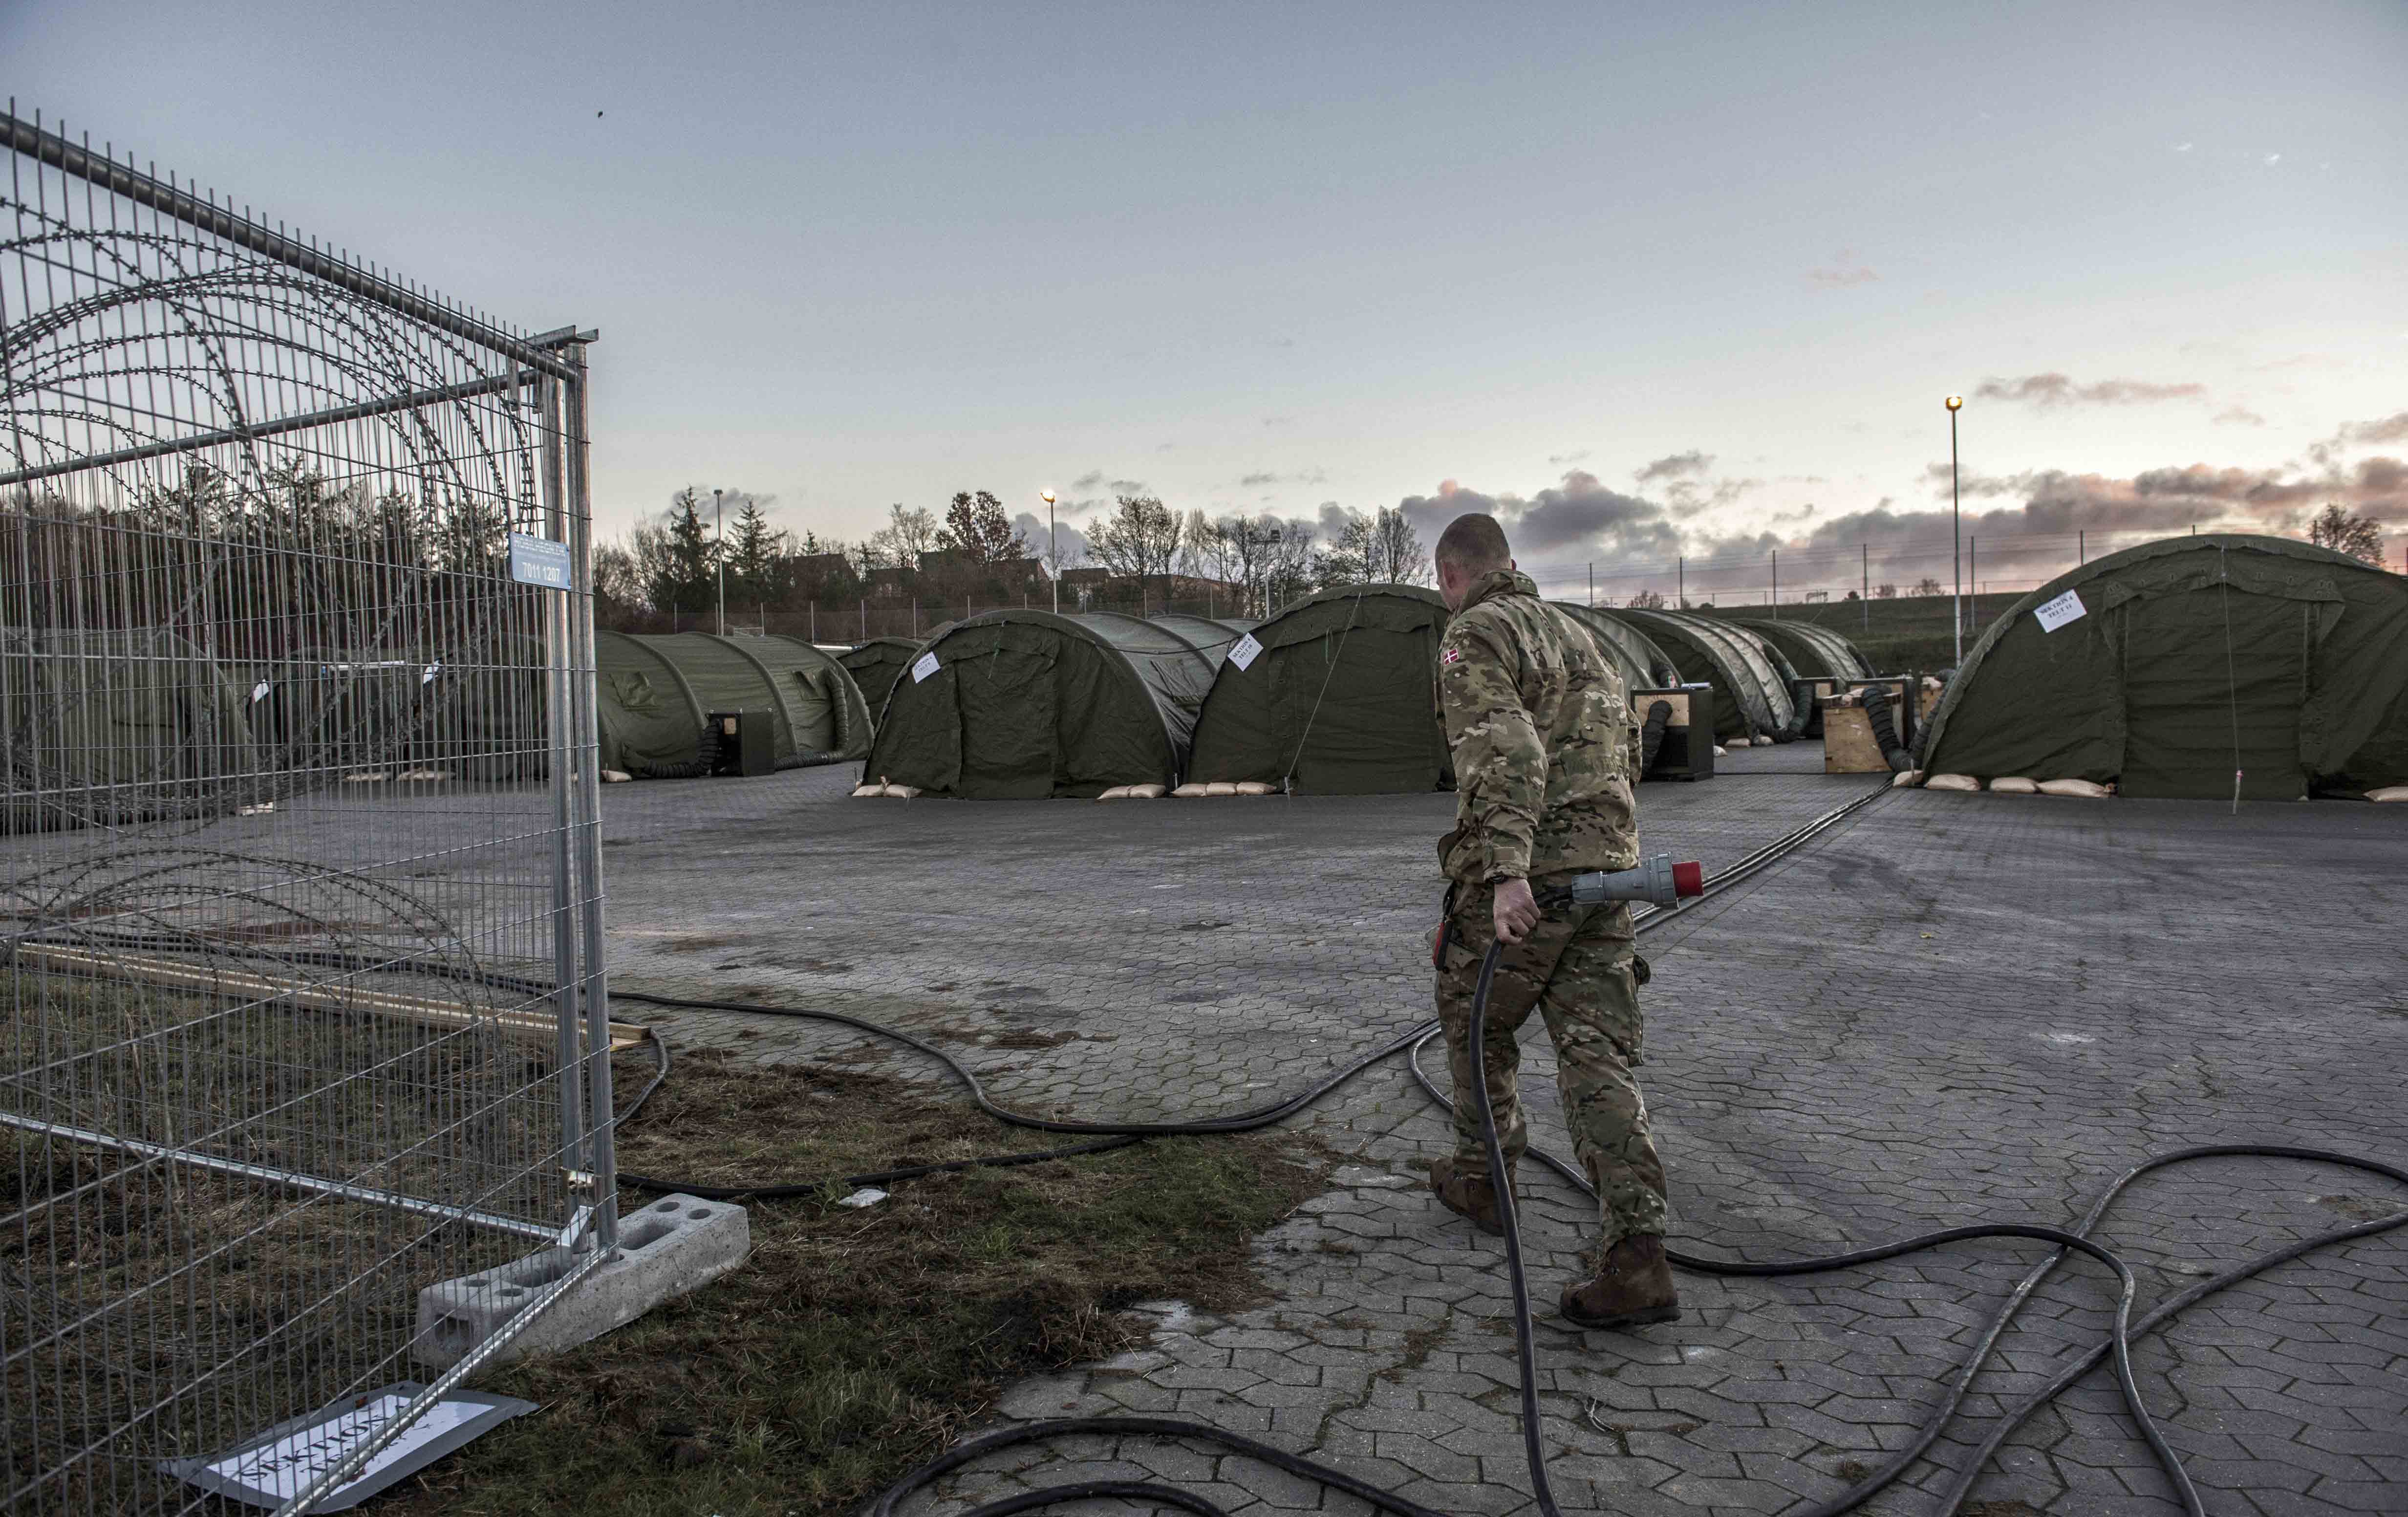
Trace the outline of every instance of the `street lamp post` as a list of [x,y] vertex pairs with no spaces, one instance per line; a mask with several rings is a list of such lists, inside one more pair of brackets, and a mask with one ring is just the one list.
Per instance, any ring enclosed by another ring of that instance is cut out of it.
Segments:
[[1958,478],[1956,416],[1963,404],[1961,395],[1948,395],[1944,403],[1950,417],[1951,442],[1952,508],[1952,575],[1955,580],[1953,612],[1955,630],[1955,665],[1961,666],[1963,660],[1962,634],[1963,609],[1962,606],[1961,517]]
[[718,636],[725,636],[724,610],[724,513],[722,506],[723,490],[715,488],[713,492],[715,522],[718,551],[716,554],[717,582],[717,609]]
[[1041,493],[1041,497],[1048,507],[1049,559],[1049,578],[1052,583],[1053,612],[1059,615],[1059,574],[1058,541],[1054,522],[1055,493],[1049,489]]

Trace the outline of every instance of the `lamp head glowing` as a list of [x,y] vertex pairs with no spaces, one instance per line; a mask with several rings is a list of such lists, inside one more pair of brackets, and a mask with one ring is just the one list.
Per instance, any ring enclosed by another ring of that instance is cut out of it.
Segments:
[[1050,506],[1055,503],[1056,497],[1053,491],[1049,490],[1040,493],[1040,498]]
[[1944,402],[1946,408],[1952,412],[1959,409],[1963,404],[1963,398],[1958,395],[1948,395]]

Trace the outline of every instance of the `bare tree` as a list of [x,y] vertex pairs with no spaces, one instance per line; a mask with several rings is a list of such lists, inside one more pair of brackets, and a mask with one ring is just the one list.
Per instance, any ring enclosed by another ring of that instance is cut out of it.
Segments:
[[2371,519],[2352,514],[2337,503],[2328,503],[2323,511],[2310,523],[2309,538],[2312,543],[2340,551],[2378,565],[2382,563],[2381,536],[2378,524]]
[[1885,582],[1874,588],[1873,598],[1887,600],[1897,597],[1899,593],[1896,583]]
[[1147,594],[1150,580],[1169,574],[1182,540],[1183,519],[1154,496],[1117,496],[1114,516],[1098,525],[1089,537],[1089,555],[1112,573],[1140,580],[1141,598]]
[[1180,572],[1194,578],[1226,580],[1232,577],[1221,572],[1225,556],[1216,550],[1214,526],[1201,508],[1193,508],[1182,518],[1178,560]]
[[889,526],[884,530],[892,534],[896,548],[907,556],[905,565],[916,565],[918,555],[935,550],[939,545],[940,528],[936,516],[924,508],[906,509],[897,502],[890,507]]
[[1944,592],[1936,578],[1927,576],[1916,583],[1912,592],[1914,596],[1923,597],[1931,597],[1940,595]]
[[1376,581],[1425,585],[1435,584],[1432,561],[1401,509],[1382,508],[1370,518],[1366,536],[1366,565],[1369,578]]
[[1301,522],[1279,522],[1278,519],[1268,515],[1258,519],[1258,524],[1269,523],[1258,573],[1262,597],[1262,615],[1270,615],[1278,607],[1313,588],[1314,531]]
[[1650,589],[1640,591],[1629,597],[1627,606],[1631,608],[1651,609],[1661,609],[1666,604],[1666,599],[1660,592]]

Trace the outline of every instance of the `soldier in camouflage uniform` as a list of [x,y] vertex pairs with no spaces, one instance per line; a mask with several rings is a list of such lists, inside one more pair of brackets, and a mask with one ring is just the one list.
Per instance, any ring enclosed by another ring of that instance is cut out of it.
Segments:
[[1633,1067],[1642,1056],[1638,964],[1628,905],[1562,906],[1542,913],[1533,895],[1585,871],[1627,869],[1639,862],[1634,809],[1636,737],[1625,683],[1582,627],[1540,598],[1533,581],[1514,569],[1500,525],[1484,513],[1450,524],[1436,551],[1441,592],[1454,614],[1442,637],[1436,680],[1459,794],[1457,824],[1439,847],[1451,885],[1438,961],[1437,1001],[1450,1053],[1455,1097],[1456,1154],[1433,1166],[1432,1189],[1442,1203],[1491,1232],[1502,1231],[1471,1093],[1469,1019],[1480,966],[1493,940],[1507,945],[1492,984],[1484,1031],[1484,1080],[1509,1171],[1528,1144],[1516,1090],[1517,1032],[1538,1009],[1557,1050],[1559,1088],[1576,1154],[1600,1197],[1600,1273],[1564,1291],[1562,1315],[1582,1327],[1618,1328],[1677,1319],[1677,1298],[1663,1250],[1666,1182]]

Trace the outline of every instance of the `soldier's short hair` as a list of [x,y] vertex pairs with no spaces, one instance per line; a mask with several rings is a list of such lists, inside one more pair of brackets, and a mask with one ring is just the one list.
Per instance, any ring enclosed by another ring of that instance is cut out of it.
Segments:
[[1500,523],[1488,513],[1471,512],[1456,517],[1443,531],[1434,551],[1437,560],[1462,569],[1483,572],[1506,567],[1511,562],[1510,547]]

